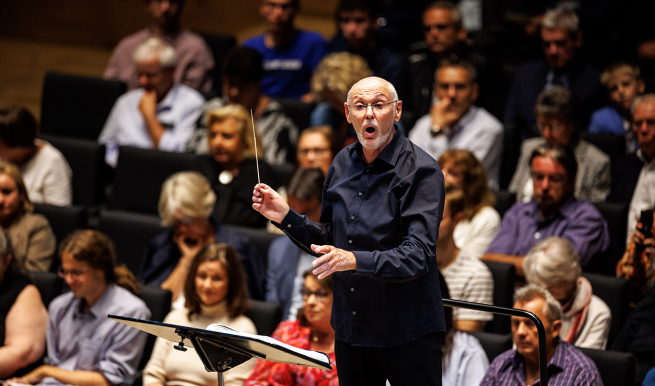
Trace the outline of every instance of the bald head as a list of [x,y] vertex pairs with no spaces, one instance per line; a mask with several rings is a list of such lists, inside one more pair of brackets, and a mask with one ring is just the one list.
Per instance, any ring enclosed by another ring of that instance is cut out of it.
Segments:
[[371,77],[363,78],[352,86],[348,93],[347,101],[350,105],[353,99],[364,92],[372,90],[376,90],[387,98],[388,101],[394,101],[398,100],[398,95],[393,84],[382,78],[373,76]]

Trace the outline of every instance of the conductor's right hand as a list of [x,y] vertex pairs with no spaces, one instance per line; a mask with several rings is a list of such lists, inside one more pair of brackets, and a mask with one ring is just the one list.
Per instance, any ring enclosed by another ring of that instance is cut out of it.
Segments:
[[289,212],[289,207],[285,200],[274,190],[266,184],[257,184],[254,189],[252,198],[253,202],[252,207],[270,220],[280,224]]

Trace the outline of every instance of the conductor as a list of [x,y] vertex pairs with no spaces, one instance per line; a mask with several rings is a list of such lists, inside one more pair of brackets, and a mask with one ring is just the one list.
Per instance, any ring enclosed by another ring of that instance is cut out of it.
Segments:
[[393,85],[381,78],[369,77],[358,82],[351,89],[344,107],[347,120],[357,130],[358,142],[343,149],[335,158],[328,172],[323,189],[320,223],[311,222],[291,209],[278,193],[265,184],[257,184],[253,193],[253,208],[272,221],[300,246],[310,246],[315,253],[323,255],[313,261],[314,273],[320,279],[333,273],[333,306],[331,322],[336,334],[335,351],[339,381],[342,386],[383,386],[388,378],[392,385],[441,385],[442,354],[440,341],[445,325],[435,257],[436,242],[444,204],[444,179],[436,161],[406,138],[394,123],[400,121],[402,104]]

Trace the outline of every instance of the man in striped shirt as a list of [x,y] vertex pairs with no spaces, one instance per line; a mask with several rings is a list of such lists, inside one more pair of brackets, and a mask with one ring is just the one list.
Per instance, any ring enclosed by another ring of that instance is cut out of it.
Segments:
[[[533,284],[531,284],[517,291],[514,308],[533,312],[542,322],[546,332],[547,372],[549,386],[574,386],[578,385],[593,386],[602,386],[603,384],[597,368],[593,361],[571,345],[559,340],[562,312],[559,302],[545,289]],[[539,343],[537,329],[530,320],[524,318],[512,317],[511,322],[512,333],[516,349],[509,350],[495,358],[482,381],[480,386],[500,385],[505,386],[522,385],[533,385],[540,382],[539,369]]]

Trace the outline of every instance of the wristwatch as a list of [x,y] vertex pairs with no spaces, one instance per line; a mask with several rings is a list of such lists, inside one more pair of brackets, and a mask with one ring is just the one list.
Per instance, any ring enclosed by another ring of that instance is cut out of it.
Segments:
[[443,129],[440,125],[434,124],[429,128],[433,137],[437,137],[436,136],[443,133]]

